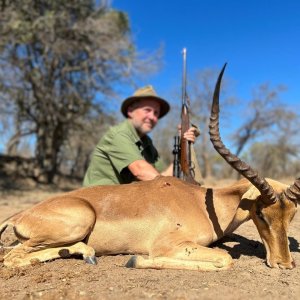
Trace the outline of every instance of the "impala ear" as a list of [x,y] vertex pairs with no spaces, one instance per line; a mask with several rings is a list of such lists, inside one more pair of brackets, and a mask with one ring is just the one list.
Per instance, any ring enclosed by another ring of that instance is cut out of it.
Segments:
[[251,185],[245,193],[243,194],[242,199],[249,199],[253,200],[258,198],[261,195],[258,189],[252,185]]

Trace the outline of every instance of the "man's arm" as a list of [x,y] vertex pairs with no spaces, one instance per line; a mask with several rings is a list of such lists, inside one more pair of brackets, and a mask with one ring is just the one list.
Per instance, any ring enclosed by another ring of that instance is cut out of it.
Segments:
[[137,160],[128,165],[128,168],[130,171],[135,177],[136,178],[141,181],[151,180],[160,175],[160,173],[150,164],[147,161],[143,160]]
[[151,180],[160,175],[165,176],[172,176],[173,168],[173,163],[170,164],[167,168],[167,169],[160,173],[150,164],[147,161],[143,160],[138,160],[131,163],[128,167],[128,168],[133,175],[139,180],[142,181]]

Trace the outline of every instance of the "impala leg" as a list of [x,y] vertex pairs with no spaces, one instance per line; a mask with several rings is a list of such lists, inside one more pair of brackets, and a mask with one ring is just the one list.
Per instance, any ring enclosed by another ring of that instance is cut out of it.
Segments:
[[29,265],[32,261],[36,260],[41,262],[61,257],[68,257],[74,254],[82,254],[85,261],[92,264],[96,264],[95,253],[94,249],[82,242],[90,233],[93,228],[96,219],[95,212],[89,203],[79,198],[67,198],[58,205],[54,202],[51,206],[47,207],[38,206],[33,210],[21,215],[20,219],[16,221],[14,228],[16,235],[24,243],[11,250],[4,258],[4,266],[22,266]]
[[225,270],[231,267],[232,263],[232,259],[229,254],[222,250],[205,247],[192,242],[184,242],[166,252],[162,255],[151,257],[147,259],[140,256],[135,256],[130,259],[126,265],[127,267],[131,267],[145,269],[143,268],[164,269],[182,269],[193,270],[208,271]]
[[25,243],[17,247],[8,253],[4,258],[4,265],[8,267],[19,267],[29,265],[35,262],[42,262],[58,258],[66,258],[76,254],[83,255],[84,260],[88,263],[92,264],[96,264],[95,252],[93,248],[89,246],[82,242],[78,242],[72,245],[60,247],[40,249],[29,247]]

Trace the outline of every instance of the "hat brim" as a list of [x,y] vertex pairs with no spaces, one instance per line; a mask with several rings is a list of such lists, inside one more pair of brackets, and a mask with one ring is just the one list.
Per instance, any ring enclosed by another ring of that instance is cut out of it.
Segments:
[[121,111],[123,115],[127,118],[128,117],[127,112],[129,106],[133,103],[139,100],[144,99],[152,99],[156,101],[160,104],[160,112],[159,119],[166,115],[169,111],[170,110],[170,106],[168,102],[165,100],[159,97],[153,96],[131,96],[123,101],[121,108]]

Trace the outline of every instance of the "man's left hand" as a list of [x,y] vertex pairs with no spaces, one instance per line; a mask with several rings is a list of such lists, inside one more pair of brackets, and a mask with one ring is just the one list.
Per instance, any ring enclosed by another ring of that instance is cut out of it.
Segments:
[[[200,131],[197,127],[192,125],[192,127],[191,127],[184,133],[183,137],[187,140],[193,143],[195,142],[197,137],[200,135]],[[181,135],[181,127],[179,124],[178,128],[179,132],[179,135]]]

